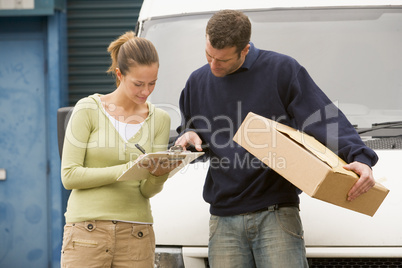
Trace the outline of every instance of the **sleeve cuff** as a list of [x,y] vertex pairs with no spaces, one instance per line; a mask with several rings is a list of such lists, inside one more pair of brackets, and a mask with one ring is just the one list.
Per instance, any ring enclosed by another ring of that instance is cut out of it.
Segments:
[[365,155],[363,154],[358,156],[357,155],[354,159],[354,161],[355,161],[365,164],[371,168],[372,168],[373,164],[372,163],[372,159],[371,159]]

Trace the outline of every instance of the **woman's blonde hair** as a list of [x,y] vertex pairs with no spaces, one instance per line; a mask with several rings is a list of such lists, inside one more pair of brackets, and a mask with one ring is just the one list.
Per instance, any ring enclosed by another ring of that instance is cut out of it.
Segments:
[[[123,76],[128,72],[130,67],[134,66],[143,65],[149,66],[155,63],[159,64],[159,58],[156,50],[153,44],[149,40],[140,37],[136,37],[134,31],[128,31],[112,42],[110,44],[107,51],[111,54],[112,63],[107,72],[115,75],[116,68],[118,68]],[[120,81],[116,76],[116,86],[119,86]]]

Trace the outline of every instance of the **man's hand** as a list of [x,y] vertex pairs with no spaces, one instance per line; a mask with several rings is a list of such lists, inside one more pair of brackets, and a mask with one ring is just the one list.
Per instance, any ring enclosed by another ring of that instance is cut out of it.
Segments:
[[189,131],[185,133],[176,140],[175,145],[180,145],[185,149],[187,146],[192,145],[194,146],[197,151],[202,151],[202,146],[201,148],[202,141],[198,135],[193,131]]
[[345,169],[348,170],[352,171],[359,175],[360,177],[358,180],[350,190],[348,194],[348,201],[352,201],[362,194],[366,193],[368,191],[375,185],[375,181],[373,176],[372,169],[367,165],[356,161],[344,166]]

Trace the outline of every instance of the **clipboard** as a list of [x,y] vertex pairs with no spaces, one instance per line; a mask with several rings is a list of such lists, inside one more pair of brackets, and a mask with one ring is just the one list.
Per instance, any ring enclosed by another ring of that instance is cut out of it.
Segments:
[[163,161],[182,161],[182,163],[177,167],[170,172],[168,177],[170,178],[174,175],[184,167],[197,158],[203,155],[205,152],[199,152],[183,151],[181,147],[175,146],[166,151],[157,152],[153,153],[149,153],[145,154],[142,158],[134,162],[134,164],[119,177],[116,181],[122,181],[135,180],[139,177],[144,177],[148,175],[148,170],[140,166],[153,158],[158,158]]

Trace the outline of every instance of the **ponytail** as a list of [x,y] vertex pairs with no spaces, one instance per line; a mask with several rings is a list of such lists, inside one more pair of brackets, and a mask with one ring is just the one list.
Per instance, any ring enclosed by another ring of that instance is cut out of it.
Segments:
[[[110,44],[107,51],[109,52],[112,60],[112,63],[107,72],[115,75],[116,68],[118,68],[123,76],[126,75],[130,67],[134,66],[143,65],[149,66],[155,63],[159,64],[159,60],[157,52],[153,44],[147,39],[135,36],[134,32],[130,31],[122,35],[118,38],[112,42]],[[116,76],[116,86],[119,86],[120,81]]]

